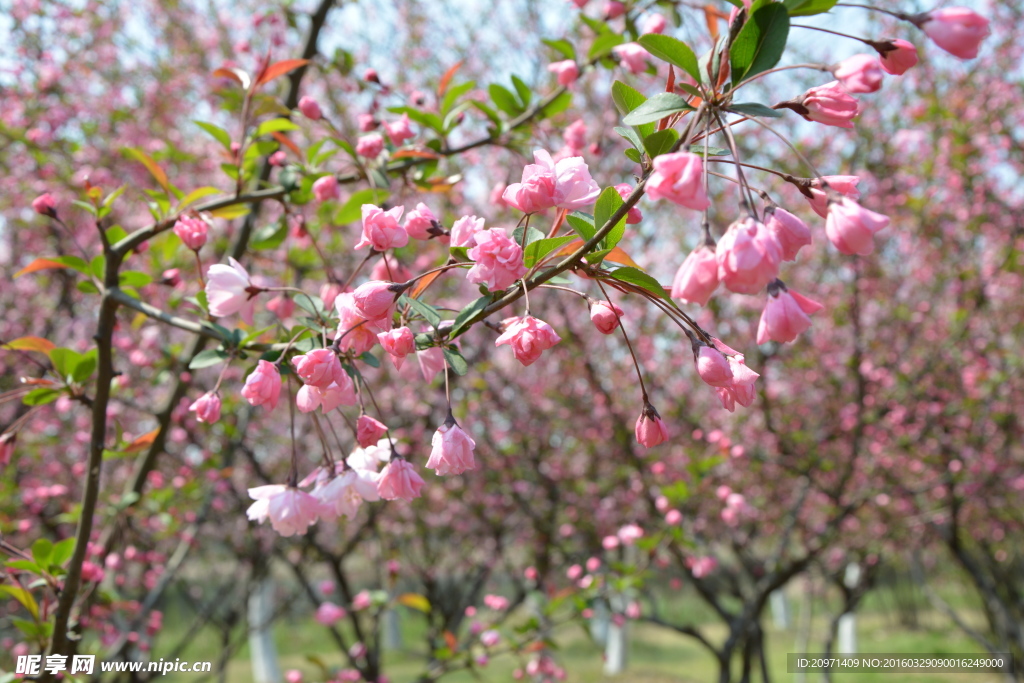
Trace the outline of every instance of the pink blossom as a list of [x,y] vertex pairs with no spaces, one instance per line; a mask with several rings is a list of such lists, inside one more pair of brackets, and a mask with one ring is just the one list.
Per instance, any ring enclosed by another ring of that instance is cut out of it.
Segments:
[[777,276],[782,254],[777,240],[764,224],[749,216],[733,223],[719,242],[717,246],[718,273],[719,279],[727,289],[735,293],[753,294],[761,290]]
[[340,194],[339,186],[336,177],[332,175],[327,175],[318,179],[313,183],[312,188],[315,197],[317,201],[322,202],[339,199]]
[[734,411],[737,403],[745,407],[750,406],[756,397],[754,384],[759,375],[746,366],[743,355],[736,355],[727,357],[733,377],[731,385],[716,387],[715,390],[724,408],[730,412]]
[[353,248],[360,249],[366,246],[370,246],[374,249],[381,252],[391,248],[397,248],[405,246],[408,242],[409,237],[407,232],[399,223],[405,207],[399,206],[385,211],[373,204],[363,204],[362,209],[362,220],[363,232],[360,240]]
[[802,220],[780,207],[770,207],[765,210],[766,226],[775,238],[780,247],[782,258],[787,261],[794,261],[799,249],[812,243],[810,230]]
[[654,447],[668,440],[669,434],[666,426],[655,408],[646,401],[644,407],[636,423],[635,430],[635,436],[638,443],[647,448]]
[[342,293],[342,286],[340,283],[332,282],[328,282],[321,286],[319,293],[320,298],[324,303],[325,307],[330,307],[335,305],[337,297]]
[[480,634],[480,640],[483,646],[488,648],[496,646],[500,641],[501,636],[499,632],[493,629],[489,629]]
[[298,103],[298,107],[301,113],[307,118],[314,121],[319,121],[322,117],[322,112],[317,100],[309,96],[303,96]]
[[444,358],[442,349],[438,347],[431,347],[416,352],[417,360],[420,366],[421,373],[425,381],[429,381],[446,367],[446,363]]
[[221,401],[218,395],[214,392],[208,392],[200,397],[190,405],[189,410],[196,413],[197,420],[202,423],[213,423],[219,420],[221,409]]
[[396,285],[390,282],[371,280],[357,287],[353,293],[352,302],[357,314],[384,330],[390,329],[392,316],[396,305],[398,294]]
[[870,93],[878,91],[881,87],[884,76],[878,56],[876,55],[861,53],[848,58],[837,65],[833,70],[833,75],[845,89],[852,93]]
[[293,299],[287,295],[281,294],[267,302],[266,308],[283,320],[289,318],[294,312],[295,308],[295,304]]
[[662,34],[667,26],[667,20],[661,13],[653,13],[646,18],[643,23],[640,30],[642,35],[651,33]]
[[413,277],[412,272],[398,261],[394,259],[380,258],[371,269],[370,280],[383,280],[392,281],[396,283],[406,282]]
[[475,441],[461,428],[449,411],[448,419],[436,430],[432,438],[432,450],[425,466],[434,470],[439,475],[459,474],[476,468],[474,456]]
[[279,150],[271,154],[268,160],[271,165],[280,167],[285,165],[287,162],[287,156],[286,152],[282,150]]
[[483,602],[486,607],[495,611],[504,611],[511,605],[508,599],[502,596],[492,594],[488,594],[483,597]]
[[292,361],[295,367],[296,374],[303,379],[305,383],[324,390],[333,383],[342,384],[347,376],[341,365],[338,356],[331,348],[313,349],[302,355],[295,357]]
[[[626,221],[627,225],[632,225],[640,223],[643,218],[642,212],[638,206],[634,206],[628,210]],[[622,183],[614,187],[624,201],[633,193],[634,189],[629,183]]]
[[594,301],[590,307],[590,317],[597,330],[603,334],[612,334],[619,325],[619,319],[623,314],[622,309],[616,305],[606,301]]
[[247,517],[251,520],[261,523],[269,519],[273,528],[282,536],[286,537],[305,533],[310,525],[316,522],[321,511],[321,503],[312,495],[291,486],[275,485],[267,485],[248,489],[249,496],[256,501],[247,509]]
[[368,113],[365,113],[357,115],[357,126],[360,132],[369,132],[375,129],[379,125],[373,114]]
[[616,534],[623,544],[628,546],[636,544],[634,543],[645,535],[642,528],[635,524],[626,524],[619,529]]
[[252,286],[250,277],[245,268],[233,258],[229,257],[229,265],[215,264],[208,268],[205,288],[210,316],[219,317],[239,313],[248,324],[252,324],[254,304],[252,298],[260,291]]
[[809,189],[812,196],[807,198],[813,210],[824,219],[827,215],[828,205],[828,196],[822,186],[822,181],[827,184],[828,188],[855,200],[860,198],[860,193],[856,187],[859,182],[860,178],[856,176],[826,176],[813,180]]
[[296,406],[301,412],[306,413],[312,412],[322,405],[322,397],[318,388],[308,384],[301,387],[296,394]]
[[759,345],[771,341],[783,343],[794,341],[798,335],[810,327],[811,323],[809,315],[823,308],[821,304],[802,296],[794,291],[790,291],[777,279],[768,289],[769,295],[759,323],[756,340]]
[[403,113],[402,117],[397,121],[390,123],[385,121],[383,125],[388,136],[393,146],[398,147],[402,146],[406,140],[413,138],[415,135],[411,129],[409,117],[407,113]]
[[410,328],[404,326],[402,327],[379,333],[377,336],[381,345],[390,356],[396,368],[400,369],[406,356],[415,352],[415,345],[414,336]]
[[797,111],[808,120],[822,123],[826,125],[851,129],[854,127],[852,121],[860,112],[858,101],[849,94],[837,80],[827,84],[809,89],[800,99],[799,103],[803,109]]
[[626,13],[626,5],[618,0],[607,0],[604,5],[603,12],[606,20],[614,19]]
[[451,229],[450,234],[450,246],[471,248],[477,245],[475,236],[481,231],[484,230],[485,220],[474,215],[463,216],[456,220]]
[[889,40],[887,46],[893,48],[880,50],[880,61],[882,69],[890,74],[901,75],[918,63],[918,57],[916,47],[908,41],[901,39]]
[[266,405],[269,410],[273,410],[277,405],[281,389],[281,380],[279,371],[276,365],[265,360],[260,360],[255,370],[249,375],[241,392],[242,396],[253,406]]
[[715,348],[701,344],[695,356],[695,363],[699,375],[704,382],[713,387],[723,387],[730,386],[733,382],[733,374],[731,365],[725,355]]
[[209,225],[206,220],[198,216],[182,216],[175,223],[173,229],[174,233],[180,238],[187,248],[197,252],[206,242]]
[[316,611],[315,619],[319,623],[325,626],[331,626],[347,616],[347,611],[343,608],[331,602],[325,602],[320,604]]
[[301,671],[296,669],[290,669],[285,672],[285,679],[286,683],[303,683],[303,675]]
[[830,202],[826,224],[826,234],[840,252],[846,254],[866,255],[872,253],[874,246],[873,235],[888,226],[890,220],[887,216],[865,209],[849,198],[844,197],[838,201]]
[[639,74],[643,72],[647,69],[647,58],[651,56],[642,46],[635,42],[631,42],[615,46],[612,50],[615,55],[620,59],[620,66],[634,74]]
[[673,281],[671,296],[686,303],[693,303],[705,306],[718,285],[718,264],[715,247],[707,245],[702,245],[690,253],[677,271]]
[[475,232],[475,245],[468,252],[468,257],[477,263],[467,272],[467,279],[474,284],[484,284],[489,291],[501,291],[526,274],[527,270],[523,262],[523,249],[510,238],[502,228],[493,228]]
[[368,159],[375,159],[382,153],[384,146],[383,137],[378,133],[371,133],[358,138],[356,146],[356,152],[358,155]]
[[561,341],[560,337],[547,323],[532,316],[508,318],[504,322],[505,330],[496,341],[495,346],[510,345],[512,349],[514,357],[525,366],[529,366],[540,358],[543,351],[552,347]]
[[927,36],[937,44],[940,48],[961,59],[972,59],[977,57],[980,45],[991,33],[988,20],[970,9],[963,7],[950,7],[928,12],[925,20],[920,26]]
[[429,231],[433,226],[436,218],[429,207],[422,202],[417,204],[416,208],[406,214],[405,229],[409,236],[414,239],[423,240],[431,239],[432,235]]
[[357,441],[361,447],[366,448],[375,444],[388,430],[387,426],[369,415],[363,414],[357,419]]
[[[379,500],[376,491],[377,472],[348,469],[335,476],[326,470],[321,470],[317,477],[317,484],[311,494],[321,503],[321,517],[327,519],[333,519],[343,515],[350,519],[355,516],[363,500]],[[373,495],[369,499],[360,493],[368,486]]]
[[702,211],[711,206],[703,185],[703,163],[698,155],[688,152],[678,152],[660,155],[653,160],[653,171],[646,186],[647,193],[653,199],[665,199],[684,207]]
[[373,347],[378,342],[376,333],[367,320],[358,314],[354,302],[354,296],[352,292],[344,292],[337,296],[334,303],[339,316],[338,336],[336,337],[339,348],[343,351],[352,351],[357,355],[364,353]]
[[568,86],[575,82],[579,75],[579,68],[574,60],[570,59],[549,64],[547,70],[556,74],[558,85]]
[[354,383],[347,373],[344,373],[341,382],[336,382],[332,383],[325,389],[315,388],[320,396],[320,407],[323,413],[327,413],[342,405],[355,405],[358,401],[355,391]]
[[378,492],[381,498],[385,500],[403,499],[408,500],[419,497],[424,482],[415,470],[414,466],[404,459],[398,458],[389,462],[382,471],[378,483]]
[[37,214],[53,217],[57,217],[56,206],[56,201],[50,193],[45,193],[35,198],[31,203],[32,208]]
[[567,146],[576,153],[583,149],[586,145],[586,138],[587,128],[583,119],[577,119],[563,131],[563,139]]
[[600,188],[590,175],[587,165],[581,157],[569,157],[555,162],[546,150],[535,150],[534,155],[535,164],[525,165],[521,182],[509,185],[502,194],[503,199],[510,205],[526,213],[532,213],[554,207],[570,210],[577,210],[588,206],[594,202],[600,193]]

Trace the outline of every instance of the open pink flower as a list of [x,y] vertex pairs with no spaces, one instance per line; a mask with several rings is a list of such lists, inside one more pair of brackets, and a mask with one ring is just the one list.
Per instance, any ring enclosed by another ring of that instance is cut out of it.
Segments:
[[381,345],[391,358],[396,368],[400,369],[406,356],[415,352],[415,345],[414,336],[410,328],[404,326],[402,327],[379,333],[377,336]]
[[438,347],[432,347],[416,352],[417,361],[420,367],[424,380],[428,382],[439,373],[445,370],[446,364],[442,349]]
[[686,303],[694,303],[705,306],[718,285],[718,265],[715,246],[702,245],[690,253],[681,265],[674,277],[671,296]]
[[590,307],[590,316],[593,323],[600,333],[608,335],[612,334],[619,325],[619,320],[623,313],[622,309],[616,305],[606,301],[594,301]]
[[748,294],[754,294],[762,289],[777,276],[782,254],[777,240],[764,224],[749,216],[732,224],[717,245],[718,276],[723,285],[732,292]]
[[174,233],[180,238],[187,248],[197,252],[206,243],[209,225],[207,221],[199,216],[182,216],[175,223],[173,229]]
[[432,450],[425,467],[435,470],[438,475],[460,474],[468,470],[475,469],[474,449],[476,445],[474,441],[458,424],[449,411],[448,419],[437,429],[432,438]]
[[584,119],[577,119],[564,130],[562,136],[566,145],[571,151],[572,155],[579,155],[579,153],[586,145],[586,140],[587,128]]
[[340,406],[344,405],[348,406],[355,405],[358,401],[355,391],[354,383],[347,373],[343,373],[342,382],[334,382],[324,389],[316,388],[320,398],[320,407],[323,413],[328,413]]
[[385,500],[393,500],[400,499],[411,500],[420,496],[420,492],[424,484],[423,480],[415,470],[414,466],[401,457],[389,462],[381,472],[377,487],[380,497]]
[[296,406],[300,412],[307,413],[314,411],[322,405],[322,397],[318,388],[312,385],[305,384],[296,393]]
[[213,392],[207,392],[190,405],[189,410],[196,413],[197,420],[202,423],[213,423],[219,420],[221,412],[221,401],[218,395]]
[[561,341],[560,337],[547,323],[532,316],[508,318],[504,322],[505,330],[495,342],[495,346],[509,345],[512,349],[514,357],[524,365],[528,366],[538,360],[544,350],[552,347]]
[[338,337],[338,345],[341,351],[353,351],[357,356],[371,349],[378,341],[375,329],[366,318],[359,315],[354,302],[354,294],[350,292],[344,292],[336,296],[334,304],[339,316]]
[[414,239],[423,240],[429,240],[432,236],[429,231],[433,226],[436,218],[429,207],[421,202],[413,210],[406,214],[405,229],[409,236]]
[[309,526],[316,522],[321,512],[321,503],[313,496],[292,486],[268,485],[249,489],[248,493],[255,501],[247,511],[247,518],[261,523],[269,519],[272,526],[281,536],[288,537],[306,532]]
[[402,146],[406,140],[413,138],[415,135],[411,129],[410,123],[410,119],[407,113],[403,113],[402,117],[398,121],[392,122],[384,122],[383,125],[388,136],[392,144],[396,147]]
[[301,113],[307,118],[314,121],[319,121],[322,117],[322,112],[317,100],[309,96],[303,96],[298,103],[298,107]]
[[340,195],[339,186],[336,177],[332,175],[327,175],[318,179],[313,183],[312,188],[315,197],[317,201],[322,202],[339,199]]
[[462,247],[471,248],[476,245],[476,236],[480,231],[484,230],[485,220],[474,215],[463,216],[456,220],[450,231],[450,247]]
[[651,448],[668,440],[669,434],[666,426],[655,408],[650,403],[646,402],[635,426],[635,435],[637,442],[647,448]]
[[646,186],[647,194],[653,199],[666,199],[678,205],[701,211],[709,207],[710,203],[703,185],[703,164],[700,156],[689,152],[677,152],[660,155],[653,160],[653,171]]
[[269,410],[273,410],[277,405],[281,389],[281,380],[279,371],[276,365],[265,360],[260,360],[255,370],[249,375],[241,392],[243,397],[253,406],[266,405]]
[[346,375],[334,350],[326,348],[312,350],[300,356],[295,357],[292,361],[298,374],[306,384],[325,389],[333,383],[343,382]]
[[925,21],[920,26],[927,36],[937,44],[940,48],[961,59],[972,59],[977,57],[980,45],[991,33],[988,20],[970,9],[963,7],[948,7],[927,13]]
[[575,61],[570,59],[549,64],[547,70],[556,74],[558,85],[568,86],[575,82],[579,75],[579,69]]
[[468,252],[468,256],[477,263],[467,272],[467,279],[472,283],[485,285],[489,291],[502,291],[528,272],[523,262],[523,250],[515,241],[509,238],[503,228],[492,228],[475,232],[475,245]]
[[809,315],[823,308],[821,304],[788,289],[779,279],[768,287],[768,298],[759,323],[756,340],[759,345],[771,341],[785,343],[794,341],[798,335],[809,328],[811,324]]
[[845,89],[852,93],[872,93],[878,91],[881,87],[884,75],[879,59],[877,55],[861,53],[848,58],[837,65],[833,70],[833,75]]
[[357,313],[362,317],[384,330],[390,329],[392,316],[395,308],[398,294],[394,283],[383,281],[371,280],[357,287],[353,293],[352,302]]
[[865,209],[851,199],[844,197],[840,201],[830,201],[826,223],[826,234],[840,252],[847,254],[867,255],[874,251],[874,234],[888,226],[890,220],[887,216]]
[[319,623],[325,626],[332,626],[347,616],[347,611],[343,608],[331,602],[324,602],[319,605],[316,611],[315,619]]
[[382,252],[388,249],[403,247],[408,243],[409,235],[399,222],[405,207],[399,206],[385,211],[373,204],[363,204],[362,209],[362,222],[363,230],[361,239],[353,248],[358,249],[369,246],[378,251]]
[[233,258],[229,257],[229,264],[214,264],[208,269],[205,289],[210,314],[216,318],[238,313],[248,324],[252,324],[252,319],[254,306],[253,297],[260,292],[258,288],[253,287],[250,277],[245,268]]
[[800,248],[810,245],[812,241],[810,230],[802,220],[780,207],[770,207],[765,210],[766,226],[775,238],[780,247],[783,260],[794,261]]
[[825,176],[813,181],[809,190],[812,196],[807,198],[813,210],[824,219],[827,215],[828,205],[828,197],[822,186],[822,181],[828,184],[828,188],[854,200],[859,199],[861,195],[857,188],[860,178],[856,176]]
[[858,102],[837,80],[826,84],[809,89],[799,100],[799,105],[803,108],[795,110],[806,119],[832,126],[853,129],[852,121],[860,112],[860,107]]
[[620,61],[620,66],[634,74],[639,74],[643,72],[647,69],[647,59],[651,56],[641,45],[635,42],[631,42],[615,46],[612,50],[615,55]]
[[369,133],[358,138],[356,146],[356,154],[370,160],[376,159],[380,155],[384,148],[384,143],[383,136],[378,133]]
[[570,210],[577,210],[590,205],[595,201],[600,193],[600,188],[590,175],[588,166],[580,156],[569,157],[555,162],[546,150],[535,150],[534,155],[535,163],[527,165],[524,169],[521,182],[509,185],[502,194],[502,198],[510,205],[526,213],[532,213],[554,207]]
[[879,49],[881,68],[889,74],[901,75],[918,63],[918,57],[916,47],[908,41],[901,39],[887,41],[883,49]]
[[383,423],[368,415],[364,414],[357,419],[357,441],[361,447],[366,448],[370,446],[375,445],[378,441],[388,430],[387,426]]

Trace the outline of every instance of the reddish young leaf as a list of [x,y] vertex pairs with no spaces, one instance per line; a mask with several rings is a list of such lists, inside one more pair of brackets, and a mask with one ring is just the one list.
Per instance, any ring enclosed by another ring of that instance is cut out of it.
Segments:
[[428,288],[436,279],[442,275],[444,271],[438,271],[438,272],[428,275],[419,280],[408,295],[411,298],[418,298],[420,294]]
[[51,349],[56,348],[54,343],[39,337],[28,336],[15,339],[3,345],[4,348],[19,350],[35,351],[48,354]]
[[309,63],[308,59],[290,59],[277,62],[269,66],[262,74],[256,82],[256,86],[263,85],[280,76],[288,73]]
[[143,451],[151,446],[160,432],[160,427],[140,436],[135,439],[125,448],[123,452],[128,453],[134,453]]
[[448,69],[442,77],[439,82],[437,93],[438,98],[442,98],[447,88],[458,69],[462,66],[463,62],[461,59],[455,65]]
[[144,165],[160,186],[170,195],[169,182],[168,177],[162,168],[148,154],[141,150],[136,148],[125,148],[124,153]]
[[438,153],[408,149],[398,151],[391,156],[391,159],[413,158],[436,159],[442,158]]
[[445,641],[447,646],[453,653],[457,651],[457,647],[458,643],[457,639],[453,633],[449,630],[445,630],[443,634]]
[[33,273],[41,270],[67,268],[68,266],[62,263],[42,258],[37,258],[26,267],[14,274],[13,279],[15,279],[23,275]]
[[227,78],[235,81],[240,84],[243,88],[247,90],[251,84],[251,80],[248,74],[244,71],[235,67],[230,68],[222,67],[217,69],[213,73],[214,76]]
[[273,132],[272,135],[279,143],[286,147],[294,153],[301,159],[303,158],[303,154],[296,144],[290,140],[287,136],[280,132]]

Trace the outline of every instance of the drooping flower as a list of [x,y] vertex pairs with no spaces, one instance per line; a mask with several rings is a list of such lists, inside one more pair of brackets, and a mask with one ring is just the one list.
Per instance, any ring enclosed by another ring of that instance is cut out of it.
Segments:
[[388,430],[387,426],[383,423],[368,415],[364,414],[357,419],[357,441],[361,447],[366,448],[375,444]]
[[332,349],[326,348],[312,350],[302,355],[293,358],[293,363],[297,374],[308,384],[321,389],[325,389],[333,383],[342,384],[347,376],[336,353]]
[[509,318],[504,321],[505,331],[496,339],[495,346],[510,345],[515,358],[525,366],[529,366],[540,358],[543,351],[552,347],[561,341],[560,337],[547,323],[531,316]]
[[570,210],[577,210],[590,205],[595,201],[600,193],[600,188],[590,175],[588,166],[580,156],[569,157],[555,162],[546,150],[535,150],[534,155],[535,164],[525,165],[521,182],[509,185],[502,194],[502,198],[510,205],[526,213],[532,213],[554,207]]
[[377,336],[381,345],[391,358],[396,368],[400,369],[406,356],[415,352],[415,345],[414,336],[410,328],[404,326],[402,327],[379,333]]
[[218,421],[221,413],[221,401],[218,395],[214,392],[206,392],[190,405],[189,410],[196,413],[196,417],[199,422],[209,424]]
[[890,220],[887,216],[865,209],[851,199],[844,197],[838,201],[829,202],[828,214],[826,222],[826,234],[839,251],[845,254],[867,255],[874,251],[874,234],[888,226]]
[[859,199],[861,195],[857,188],[860,178],[856,176],[826,176],[813,180],[808,191],[812,194],[807,199],[813,210],[822,218],[827,217],[828,203],[828,196],[823,186],[823,181],[832,190],[852,199]]
[[475,232],[475,245],[468,252],[468,256],[477,263],[467,272],[467,279],[472,283],[485,285],[489,291],[501,291],[526,274],[527,270],[523,262],[523,250],[515,241],[509,238],[503,228],[492,228]]
[[243,397],[253,406],[266,405],[269,410],[273,410],[277,405],[281,389],[281,380],[279,371],[276,365],[265,360],[260,360],[255,370],[249,375],[241,392]]
[[432,450],[425,467],[435,470],[436,475],[460,474],[468,470],[475,469],[474,449],[476,444],[474,440],[458,425],[450,411],[447,420],[437,429],[432,438]]
[[450,231],[450,247],[462,247],[471,248],[476,245],[476,241],[475,237],[480,231],[484,230],[485,220],[474,215],[463,216],[456,220]]
[[415,137],[410,125],[410,119],[408,113],[403,113],[402,117],[397,121],[393,122],[384,122],[383,125],[388,136],[392,144],[396,147],[400,147],[407,140]]
[[382,252],[388,249],[403,247],[408,243],[409,236],[405,229],[398,223],[404,211],[404,207],[400,206],[385,211],[373,204],[363,204],[362,209],[362,224],[363,230],[361,239],[353,248],[358,249],[369,246],[378,251]]
[[199,216],[182,216],[175,223],[173,229],[174,233],[180,238],[187,248],[197,252],[206,243],[209,224],[205,219]]
[[208,270],[205,289],[210,314],[215,317],[221,317],[240,312],[242,318],[251,325],[254,306],[253,298],[260,290],[252,285],[250,277],[245,268],[232,257],[229,257],[229,264],[212,264]]
[[705,306],[718,285],[718,264],[715,246],[702,245],[690,253],[677,271],[673,281],[671,296],[686,303],[693,303]]
[[794,261],[798,252],[803,246],[809,246],[812,242],[810,230],[802,220],[778,206],[765,209],[765,225],[774,236],[780,247],[783,260]]
[[988,20],[971,9],[963,7],[947,7],[927,13],[924,21],[918,25],[931,40],[944,50],[961,59],[972,59],[977,57],[980,45],[991,33]]
[[778,242],[764,224],[749,216],[732,224],[717,245],[718,276],[723,285],[732,292],[748,294],[754,294],[762,289],[777,276],[782,256]]
[[660,155],[653,160],[653,171],[646,186],[647,193],[653,199],[665,199],[681,206],[702,211],[709,207],[710,203],[703,185],[703,163],[700,156],[689,152],[677,152]]
[[875,47],[879,50],[881,67],[887,73],[895,75],[901,75],[918,63],[918,57],[916,47],[908,41],[901,39],[895,39],[883,43],[881,47]]
[[798,101],[799,108],[794,109],[806,119],[832,126],[852,129],[854,126],[852,121],[860,112],[860,104],[837,80],[829,83],[809,89]]
[[699,375],[704,382],[713,387],[723,387],[731,385],[733,381],[732,369],[726,356],[716,348],[703,344],[699,344],[699,349],[695,356],[695,364]]
[[833,75],[845,89],[852,93],[872,93],[878,91],[881,87],[884,75],[878,56],[864,53],[852,56],[841,62],[833,69]]
[[823,308],[822,304],[789,290],[779,279],[769,285],[767,302],[759,322],[756,341],[759,345],[771,341],[783,343],[794,341],[798,335],[810,327],[811,323],[809,315]]
[[322,117],[322,112],[317,100],[309,96],[303,96],[298,103],[298,107],[301,113],[307,118],[314,121],[319,121]]
[[416,471],[414,466],[403,458],[397,458],[390,461],[381,472],[377,487],[380,497],[385,500],[394,500],[398,499],[411,500],[420,496],[424,481]]
[[276,485],[267,485],[248,489],[248,493],[255,501],[247,511],[247,517],[251,520],[261,523],[269,519],[272,527],[282,536],[287,537],[305,533],[310,525],[316,522],[321,512],[321,503],[313,496],[292,486]]
[[353,351],[357,356],[369,350],[378,342],[376,333],[372,325],[357,312],[354,302],[354,296],[352,292],[343,292],[336,297],[334,304],[339,316],[339,325],[336,339],[340,350],[345,351]]
[[668,440],[669,434],[666,426],[654,406],[645,401],[643,409],[635,425],[635,436],[638,443],[647,448],[651,448]]
[[343,377],[341,382],[335,382],[331,384],[325,389],[316,388],[320,396],[320,407],[323,413],[327,413],[332,411],[338,407],[344,405],[355,405],[358,401],[355,391],[354,383],[347,373],[343,373]]
[[593,323],[600,333],[608,335],[612,334],[619,325],[619,319],[623,314],[622,309],[616,305],[606,301],[595,301],[590,306],[590,316]]

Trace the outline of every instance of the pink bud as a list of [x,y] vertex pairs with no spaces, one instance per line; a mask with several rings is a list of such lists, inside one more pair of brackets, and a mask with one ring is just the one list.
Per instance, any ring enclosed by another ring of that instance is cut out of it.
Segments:
[[812,243],[810,230],[802,220],[780,207],[772,207],[765,210],[766,226],[775,238],[780,247],[783,260],[794,261],[799,249]]
[[766,306],[761,316],[757,334],[757,344],[773,341],[784,343],[793,341],[801,333],[811,326],[809,315],[823,308],[821,304],[788,290],[781,281],[777,280],[769,286],[769,293]]
[[180,238],[187,248],[197,252],[207,242],[207,234],[209,225],[206,220],[198,216],[182,216],[175,223],[173,229],[174,233]]
[[371,68],[367,68],[364,73],[363,78],[365,81],[379,84],[380,80],[378,74],[375,69]]
[[855,200],[861,196],[857,188],[860,178],[856,176],[825,176],[821,178],[813,180],[809,189],[811,196],[807,198],[813,210],[824,219],[827,215],[828,203],[828,197],[821,182],[827,183],[829,189]]
[[977,57],[980,45],[991,33],[988,20],[970,9],[963,7],[950,7],[929,12],[925,21],[919,26],[940,48],[961,59],[972,59]]
[[318,102],[313,98],[309,96],[304,96],[299,100],[298,107],[302,114],[307,118],[314,121],[319,121],[322,117],[322,113]]
[[384,349],[391,357],[396,369],[400,368],[406,356],[415,352],[415,345],[414,336],[411,330],[407,327],[402,327],[379,333],[377,336],[381,345]]
[[393,288],[394,284],[390,282],[380,281],[368,281],[355,289],[352,300],[356,313],[371,322],[386,323],[385,329],[389,329],[391,325],[390,320],[394,310],[398,294]]
[[432,438],[432,450],[425,467],[435,470],[437,475],[459,474],[476,468],[474,456],[475,442],[455,421],[450,412],[444,424],[439,427]]
[[711,206],[703,185],[703,162],[698,155],[688,152],[678,152],[660,155],[653,160],[653,171],[646,186],[648,195],[653,199],[663,198],[683,207],[701,211]]
[[575,82],[579,75],[579,69],[575,61],[570,59],[549,64],[547,70],[556,74],[558,85],[568,86]]
[[386,211],[372,204],[364,204],[361,209],[363,230],[361,238],[353,248],[360,249],[366,246],[371,246],[374,250],[382,252],[392,248],[404,247],[408,242],[409,237],[407,231],[398,223],[404,211],[404,206],[395,207]]
[[343,384],[347,375],[342,367],[337,355],[332,349],[323,348],[312,350],[300,356],[295,357],[292,361],[299,376],[308,384],[320,389],[327,389],[332,383]]
[[396,147],[403,145],[405,141],[416,136],[411,129],[410,120],[408,113],[403,113],[402,117],[394,123],[384,122],[383,126],[392,144]]
[[603,334],[612,334],[619,325],[619,319],[623,314],[622,309],[617,306],[606,301],[595,301],[590,308],[590,317],[596,328]]
[[406,214],[405,228],[410,238],[421,240],[429,240],[432,236],[429,230],[432,228],[436,218],[429,207],[423,203],[418,203],[416,208]]
[[918,63],[917,51],[914,45],[903,39],[889,40],[886,47],[891,49],[879,49],[881,66],[888,73],[895,75],[901,75]]
[[833,74],[843,87],[851,93],[870,93],[878,91],[881,87],[884,76],[879,59],[876,55],[868,54],[857,54],[838,64],[833,70]]
[[704,382],[715,387],[722,387],[730,385],[733,380],[733,373],[727,358],[721,352],[714,348],[706,345],[701,345],[695,359],[696,367],[699,375]]
[[619,58],[621,67],[633,74],[639,74],[644,72],[647,68],[647,59],[651,56],[641,45],[635,42],[631,42],[616,46],[612,50],[615,55]]
[[606,19],[613,19],[623,15],[626,11],[626,6],[624,3],[617,0],[609,0],[604,4],[603,12]]
[[528,366],[538,360],[544,350],[552,347],[561,341],[560,337],[547,323],[532,316],[517,318],[510,318],[505,321],[505,332],[498,337],[494,346],[509,345],[512,349],[514,357],[524,365]]
[[837,80],[827,84],[809,89],[799,100],[799,105],[803,108],[795,110],[806,119],[832,126],[853,129],[852,120],[860,113],[859,102],[849,94]]
[[[641,222],[643,218],[641,210],[636,206],[634,206],[628,210],[626,221],[627,225],[633,225]],[[622,183],[615,186],[616,191],[619,193],[620,197],[624,200],[632,194],[635,189],[627,183]]]
[[281,294],[268,301],[266,305],[267,309],[283,320],[289,318],[294,312],[295,308],[295,304],[293,299],[285,294]]
[[477,263],[467,272],[467,279],[472,283],[485,285],[489,291],[500,291],[505,289],[517,280],[525,275],[527,270],[523,262],[523,248],[509,237],[501,227],[477,231],[474,235],[475,244],[468,252],[468,257]]
[[57,217],[56,206],[56,202],[53,196],[49,193],[44,193],[34,199],[31,203],[32,208],[37,214],[53,217]]
[[718,277],[726,288],[735,293],[753,294],[758,292],[777,276],[782,256],[780,247],[775,237],[764,224],[749,216],[733,223],[717,245]]
[[280,167],[285,165],[287,162],[287,155],[282,149],[270,155],[268,160],[271,165]]
[[840,252],[847,254],[868,255],[874,250],[873,235],[888,226],[890,220],[887,216],[870,211],[849,198],[844,197],[838,201],[829,202],[828,215],[826,222],[826,234]]
[[641,34],[655,33],[658,34],[662,34],[667,26],[667,20],[661,13],[652,13],[643,23],[641,29]]
[[364,113],[357,115],[357,125],[360,132],[366,133],[374,130],[379,124],[372,113]]
[[644,407],[635,427],[635,437],[640,444],[647,448],[651,448],[664,442],[669,438],[668,430],[654,407],[646,401]]
[[328,175],[320,178],[313,183],[312,190],[317,201],[322,202],[338,199],[340,195],[339,187],[336,177],[332,175]]
[[378,133],[372,133],[359,137],[356,146],[356,152],[358,155],[371,160],[377,158],[383,150],[384,146],[383,137]]
[[419,497],[424,481],[416,472],[414,466],[401,458],[397,458],[388,463],[382,471],[377,484],[380,497],[386,500],[404,499],[409,500]]
[[690,253],[679,268],[674,278],[671,296],[687,303],[693,303],[705,306],[718,285],[718,265],[716,253],[714,246],[702,245]]
[[213,423],[219,420],[221,409],[221,401],[217,394],[213,392],[208,392],[200,397],[190,405],[189,410],[196,413],[197,420],[202,423]]
[[376,444],[388,430],[387,426],[381,422],[367,415],[363,414],[357,419],[357,441],[362,448],[367,448]]
[[316,621],[325,626],[332,626],[347,616],[347,611],[343,608],[331,602],[324,602],[316,609]]

